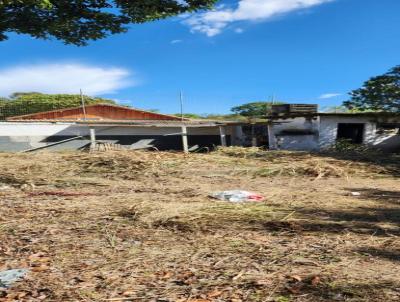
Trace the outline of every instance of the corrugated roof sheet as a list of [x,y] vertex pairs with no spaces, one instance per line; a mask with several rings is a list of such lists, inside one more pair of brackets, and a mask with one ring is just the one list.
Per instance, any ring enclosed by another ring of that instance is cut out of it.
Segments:
[[11,117],[7,118],[8,121],[21,121],[30,120],[53,121],[66,120],[70,121],[89,120],[95,121],[104,120],[162,120],[181,121],[181,118],[175,116],[157,113],[131,108],[116,105],[106,104],[96,104],[94,105],[85,106],[85,110],[81,107],[69,108],[37,113]]
[[63,124],[75,124],[80,125],[99,126],[110,125],[133,126],[160,127],[179,127],[183,126],[194,127],[212,127],[231,124],[230,123],[210,121],[192,121],[188,120],[182,121],[155,120],[106,120],[96,121],[58,120],[8,120],[10,121],[0,122],[1,123],[9,123],[7,124],[13,123],[18,124],[22,123],[29,124],[58,123]]

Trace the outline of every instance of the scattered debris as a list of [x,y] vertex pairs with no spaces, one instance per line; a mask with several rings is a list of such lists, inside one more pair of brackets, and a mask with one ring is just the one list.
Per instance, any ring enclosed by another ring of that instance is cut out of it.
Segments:
[[11,189],[11,186],[7,185],[0,184],[0,191],[5,191]]
[[351,195],[354,196],[361,196],[361,193],[359,192],[351,192]]
[[2,287],[7,288],[11,286],[14,283],[20,280],[25,277],[25,276],[29,270],[27,269],[11,269],[13,270],[0,271],[0,288]]
[[261,201],[265,198],[263,196],[255,193],[246,191],[238,190],[233,190],[229,191],[225,191],[215,192],[209,195],[213,198],[218,199],[224,201],[234,202],[237,203],[242,202],[257,201]]
[[[271,302],[400,301],[399,239],[399,178],[377,176],[375,166],[365,162],[349,161],[317,154],[270,152],[256,149],[257,158],[250,149],[246,158],[215,152],[208,154],[182,154],[170,152],[114,151],[88,154],[78,152],[15,154],[0,153],[0,185],[11,186],[10,191],[0,191],[0,271],[16,268],[30,268],[25,280],[0,291],[0,302],[21,301],[108,301],[240,302]],[[243,188],[263,195],[267,201],[242,203],[218,202],[207,197],[211,192],[232,189]],[[338,173],[323,173],[319,181],[314,181],[319,171],[338,171]],[[361,192],[361,198],[352,197],[351,192]],[[277,171],[268,176],[267,169]],[[257,176],[261,168],[266,174]],[[334,168],[325,170],[328,164]]]

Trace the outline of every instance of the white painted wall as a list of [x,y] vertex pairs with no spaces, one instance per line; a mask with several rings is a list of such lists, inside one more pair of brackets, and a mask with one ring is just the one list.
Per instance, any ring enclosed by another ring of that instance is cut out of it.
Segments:
[[325,149],[333,146],[336,142],[337,136],[338,124],[343,123],[361,123],[365,124],[363,139],[363,143],[366,143],[374,138],[375,132],[375,124],[370,122],[370,118],[366,117],[354,117],[332,116],[320,116],[320,137],[319,144],[321,149]]
[[320,149],[326,149],[334,145],[336,141],[338,125],[340,123],[364,123],[365,125],[363,139],[363,143],[383,150],[391,150],[400,149],[400,136],[394,133],[389,135],[384,135],[377,133],[377,122],[380,121],[370,117],[361,117],[355,116],[351,117],[335,116],[320,116],[320,137],[319,141]]
[[[278,149],[291,150],[299,150],[310,151],[327,149],[331,147],[336,143],[338,123],[365,123],[363,139],[363,143],[380,149],[389,151],[394,150],[400,150],[400,135],[395,133],[387,134],[379,134],[377,131],[377,123],[382,122],[387,123],[396,122],[396,119],[390,119],[376,118],[365,116],[324,116],[311,120],[304,118],[295,118],[275,120],[280,124],[275,124],[271,127],[274,134],[271,141],[275,141]],[[284,134],[284,130],[310,130],[316,133],[315,135],[296,135]]]
[[[400,149],[400,135],[394,134],[379,134],[376,130],[376,121],[370,117],[320,116],[319,118],[311,120],[301,118],[278,120],[282,124],[274,124],[272,128],[275,140],[280,149],[295,150],[317,150],[329,148],[336,143],[338,123],[365,123],[364,143],[386,150]],[[89,127],[86,125],[82,125],[71,123],[40,123],[0,122],[0,151],[16,150],[13,144],[18,145],[18,149],[26,149],[44,146],[49,143],[43,142],[47,137],[56,136],[89,136]],[[161,135],[174,134],[178,135],[182,132],[180,127],[153,127],[107,126],[95,126],[96,135],[119,136],[150,135]],[[232,140],[232,145],[241,145],[243,140],[243,135],[241,126],[226,126],[226,135],[230,135]],[[188,135],[219,135],[219,127],[188,127]],[[300,130],[315,131],[316,135],[290,135],[282,133],[283,130]],[[385,120],[384,122],[395,122],[395,120]]]

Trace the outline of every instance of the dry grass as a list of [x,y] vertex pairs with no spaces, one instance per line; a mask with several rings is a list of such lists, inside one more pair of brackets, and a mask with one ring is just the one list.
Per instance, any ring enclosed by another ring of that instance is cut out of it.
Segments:
[[[259,176],[307,176],[319,178],[326,177],[348,177],[353,175],[362,176],[375,176],[388,174],[392,174],[392,166],[389,168],[376,163],[358,161],[354,158],[348,160],[335,158],[338,154],[330,153],[323,157],[319,154],[314,154],[306,152],[274,151],[266,151],[256,148],[229,147],[231,148],[222,148],[218,150],[220,154],[237,158],[250,159],[256,159],[262,162],[261,167],[254,171],[254,175]],[[400,158],[395,157],[394,160],[398,161]]]
[[[31,270],[26,279],[7,291],[0,291],[0,301],[189,301],[193,302],[222,301],[398,301],[400,297],[400,247],[398,237],[400,233],[400,198],[399,181],[388,166],[339,159],[332,156],[287,152],[266,152],[258,149],[228,148],[212,154],[183,154],[122,151],[96,154],[72,153],[0,154],[0,269],[26,267]],[[207,197],[210,192],[237,188],[259,192],[267,198],[264,203],[234,204],[212,200]],[[279,170],[273,173],[260,173],[266,169]],[[360,192],[361,196],[351,196],[353,191]]]

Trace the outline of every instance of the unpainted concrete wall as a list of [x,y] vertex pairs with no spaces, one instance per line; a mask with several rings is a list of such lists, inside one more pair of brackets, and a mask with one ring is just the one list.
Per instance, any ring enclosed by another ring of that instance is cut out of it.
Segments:
[[299,118],[282,119],[275,121],[272,127],[272,130],[275,136],[274,140],[276,145],[276,149],[291,150],[304,150],[311,151],[319,149],[319,137],[318,132],[319,126],[319,122],[318,118],[311,118],[297,117]]

